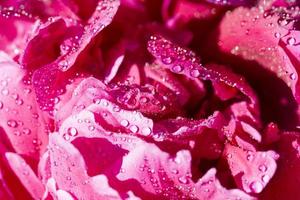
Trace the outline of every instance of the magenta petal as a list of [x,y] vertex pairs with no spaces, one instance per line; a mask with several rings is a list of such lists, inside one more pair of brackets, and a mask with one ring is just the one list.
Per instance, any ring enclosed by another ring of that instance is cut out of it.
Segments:
[[182,74],[191,79],[195,79],[210,80],[213,82],[221,82],[229,86],[236,88],[248,98],[249,98],[251,103],[253,107],[257,109],[257,100],[255,94],[250,87],[245,81],[244,79],[233,73],[228,70],[226,71],[216,65],[211,65],[207,67],[203,67],[198,57],[196,57],[195,53],[187,49],[181,47],[159,36],[152,36],[148,44],[148,49],[151,54],[157,59],[168,69],[177,74]]
[[300,141],[299,132],[286,132],[281,134],[281,138],[278,143],[278,148],[277,150],[280,156],[278,163],[278,168],[274,176],[266,189],[262,194],[261,199],[266,200],[278,200],[283,199],[292,200],[299,197],[300,195],[299,187],[298,187],[300,180],[299,172],[300,164]]
[[256,151],[247,151],[235,146],[230,145],[226,145],[224,152],[224,157],[225,155],[232,174],[238,187],[239,187],[248,193],[261,193],[267,185],[273,176],[277,167],[276,160],[275,162],[276,157],[276,153],[273,151],[262,152]]
[[36,175],[29,165],[26,163],[24,159],[17,154],[13,153],[6,153],[5,156],[10,166],[14,172],[18,177],[22,183],[34,199],[40,199],[43,197],[44,191],[44,187],[41,182]]

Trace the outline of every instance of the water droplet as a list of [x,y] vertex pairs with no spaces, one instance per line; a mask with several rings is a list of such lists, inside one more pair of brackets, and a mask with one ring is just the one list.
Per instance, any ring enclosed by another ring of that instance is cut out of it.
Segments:
[[133,126],[129,126],[131,127],[129,128],[131,132],[136,133],[137,133],[139,129],[136,125],[131,125]]
[[170,171],[174,174],[178,174],[180,172],[176,169],[174,169]]
[[248,154],[246,158],[247,158],[248,161],[252,161],[253,157],[253,155],[252,154]]
[[180,65],[176,65],[172,67],[172,71],[176,73],[178,73],[182,72],[183,69]]
[[18,105],[22,105],[24,103],[22,99],[18,99],[14,102]]
[[191,74],[192,77],[196,78],[200,76],[200,73],[198,69],[193,69],[190,74]]
[[251,183],[250,186],[251,191],[255,193],[259,193],[263,190],[263,186],[262,183],[258,181],[255,181]]
[[149,102],[149,98],[147,97],[141,97],[140,100],[141,103],[145,103]]
[[295,73],[291,73],[290,76],[291,81],[292,80],[296,80],[296,78],[297,78]]
[[8,120],[7,124],[9,127],[16,128],[18,125],[16,121],[14,120]]
[[31,130],[28,128],[24,128],[22,132],[22,133],[26,135],[30,135],[31,134]]
[[267,175],[263,175],[262,177],[262,181],[265,183],[268,183],[270,179],[270,176],[266,174]]
[[2,80],[1,83],[2,86],[7,86],[8,84],[9,83],[5,80]]
[[268,171],[267,170],[267,166],[263,164],[259,166],[259,171],[264,172]]
[[280,38],[281,36],[282,35],[278,32],[277,32],[274,34],[275,38]]
[[289,37],[287,40],[288,45],[292,46],[295,45],[296,41],[297,40],[293,37]]
[[87,128],[91,131],[94,131],[95,129],[95,127],[91,125],[92,126],[90,126]]
[[165,57],[167,58],[163,58],[162,60],[164,64],[171,64],[173,61],[171,57]]
[[188,179],[184,176],[181,177],[180,178],[179,176],[178,181],[183,184],[187,184],[188,183]]
[[146,136],[150,135],[152,131],[151,128],[147,127],[144,127],[142,130],[142,134]]
[[129,124],[128,120],[124,119],[121,121],[121,125],[125,127],[127,127]]
[[73,127],[70,127],[68,130],[68,134],[71,136],[76,136],[78,133],[77,129]]
[[120,110],[121,110],[119,106],[114,106],[113,109],[114,112],[120,112]]
[[0,101],[0,109],[3,109],[4,105],[3,102]]
[[6,89],[3,89],[1,92],[2,95],[7,96],[9,93],[10,92]]

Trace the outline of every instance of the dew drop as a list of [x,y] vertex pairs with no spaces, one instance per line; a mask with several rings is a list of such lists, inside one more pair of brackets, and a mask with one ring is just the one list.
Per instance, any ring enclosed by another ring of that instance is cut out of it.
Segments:
[[275,38],[280,38],[281,36],[282,35],[278,32],[277,32],[274,34]]
[[192,77],[196,78],[200,76],[200,73],[198,69],[193,69],[190,74]]
[[129,126],[131,127],[129,128],[132,133],[137,133],[139,129],[136,125],[131,125],[133,126]]
[[259,171],[264,172],[268,171],[267,170],[267,166],[263,164],[259,166]]
[[3,89],[1,92],[2,95],[7,96],[9,93],[10,92],[6,89]]
[[31,134],[31,130],[28,128],[24,128],[22,132],[22,133],[26,135],[30,135]]
[[152,131],[151,128],[147,127],[144,127],[142,130],[142,134],[146,136],[150,135]]
[[90,126],[87,128],[91,131],[94,131],[95,129],[95,127],[91,125],[92,126]]
[[179,176],[178,181],[183,184],[187,184],[188,183],[188,179],[184,176],[181,177],[180,178]]
[[291,73],[290,76],[289,76],[291,80],[296,80],[296,78],[297,78],[295,73]]
[[176,73],[178,73],[182,72],[183,69],[180,65],[176,65],[172,67],[172,71]]
[[8,120],[7,125],[12,128],[16,128],[18,125],[16,121],[14,120]]
[[3,109],[4,105],[3,102],[0,101],[0,109]]
[[114,106],[113,109],[114,112],[120,112],[120,110],[121,110],[119,106]]
[[145,97],[141,97],[140,100],[141,103],[145,103],[149,102],[149,98]]
[[255,181],[251,183],[250,186],[251,191],[255,193],[259,193],[263,190],[263,186],[262,183],[258,181]]
[[268,183],[270,179],[270,176],[266,174],[267,175],[263,175],[262,177],[262,181],[265,183]]
[[121,125],[125,127],[127,127],[129,124],[128,120],[124,119],[121,121]]
[[165,57],[167,58],[163,58],[162,60],[164,64],[171,64],[173,62],[171,57]]
[[68,130],[68,134],[71,136],[76,136],[78,133],[77,129],[73,127],[70,127]]
[[292,46],[295,45],[296,41],[297,40],[293,37],[289,37],[287,40],[288,45]]

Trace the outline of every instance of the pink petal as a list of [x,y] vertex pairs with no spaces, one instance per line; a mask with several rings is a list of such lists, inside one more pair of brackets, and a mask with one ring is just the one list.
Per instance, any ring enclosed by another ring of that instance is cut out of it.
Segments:
[[277,167],[275,160],[276,155],[274,151],[261,152],[257,151],[251,152],[253,151],[246,151],[240,148],[227,144],[224,151],[224,155],[226,158],[232,174],[238,187],[242,189],[248,193],[261,193],[264,188],[266,187],[270,180],[273,176]]
[[[51,163],[51,172],[52,176],[55,180],[57,182],[58,188],[64,190],[73,194],[76,198],[91,199],[109,199],[108,197],[118,198],[118,193],[112,189],[108,189],[109,187],[107,181],[105,181],[105,177],[102,178],[97,176],[91,177],[87,174],[87,167],[83,158],[81,154],[72,144],[67,142],[60,136],[56,133],[53,133],[50,137],[49,147],[49,151]],[[101,180],[101,184],[100,185],[99,180]]]
[[13,153],[6,153],[5,156],[10,166],[14,172],[18,177],[22,183],[34,199],[40,199],[43,195],[44,191],[44,187],[41,182],[31,168],[25,161],[24,159],[17,154]]
[[[189,198],[193,199],[195,198],[206,199],[215,198],[220,199],[238,197],[248,199],[252,198],[241,191],[229,191],[222,187],[215,178],[211,171],[207,173],[212,175],[206,175],[195,184],[191,179],[190,165],[191,159],[189,152],[184,150],[177,152],[176,156],[173,157],[162,151],[152,144],[144,144],[139,146],[138,146],[126,156],[124,158],[122,168],[123,169],[117,176],[117,178],[124,181],[126,180],[135,179],[148,194],[143,193],[139,187],[133,190],[136,194],[142,195],[143,198],[149,198],[149,193],[158,196],[155,198],[166,198],[170,199],[177,198],[181,199],[184,198]],[[151,148],[151,151],[147,150]]]
[[8,60],[6,61],[0,62],[0,70],[1,84],[0,89],[1,93],[0,98],[0,113],[1,119],[0,123],[7,135],[12,145],[16,152],[37,158],[40,151],[43,152],[47,144],[47,132],[51,130],[52,124],[48,117],[41,112],[38,107],[35,100],[36,97],[31,85],[27,83],[28,78],[24,70],[21,69],[20,66],[12,61]]

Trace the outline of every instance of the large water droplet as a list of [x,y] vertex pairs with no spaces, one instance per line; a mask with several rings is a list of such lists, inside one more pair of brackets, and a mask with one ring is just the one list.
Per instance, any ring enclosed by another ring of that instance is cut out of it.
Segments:
[[179,182],[183,184],[187,184],[188,182],[188,178],[187,180],[186,176],[181,176],[183,177],[179,177],[178,180]]
[[68,130],[68,134],[71,136],[76,136],[78,133],[77,129],[73,127],[70,127]]
[[255,193],[259,193],[263,190],[263,186],[262,183],[258,181],[255,181],[251,183],[250,186],[251,191]]
[[288,45],[292,46],[295,45],[296,41],[297,40],[293,37],[289,37],[287,40]]
[[142,130],[142,134],[146,136],[150,135],[152,131],[151,128],[147,127],[144,127]]
[[266,174],[267,175],[263,175],[262,177],[262,181],[265,183],[268,183],[270,179],[270,176]]
[[19,125],[18,124],[15,120],[8,120],[7,123],[8,126],[14,128],[15,128]]
[[289,76],[291,80],[296,80],[296,78],[297,78],[295,73],[291,73],[290,76]]
[[131,125],[133,126],[129,126],[131,127],[129,128],[131,132],[136,133],[137,133],[139,129],[136,125]]
[[200,76],[200,73],[198,69],[193,69],[190,74],[191,74],[192,77],[196,78]]
[[173,61],[171,57],[165,57],[167,58],[163,58],[162,60],[164,64],[171,64]]
[[127,127],[129,124],[128,120],[124,119],[121,121],[121,125],[125,127]]
[[2,95],[7,96],[9,93],[10,92],[6,89],[3,89],[1,92]]
[[263,164],[259,166],[259,171],[264,172],[268,171],[267,170],[267,166]]
[[172,71],[176,73],[178,73],[182,72],[183,69],[180,65],[176,65],[172,67]]

